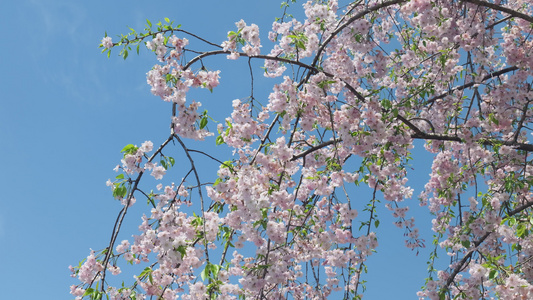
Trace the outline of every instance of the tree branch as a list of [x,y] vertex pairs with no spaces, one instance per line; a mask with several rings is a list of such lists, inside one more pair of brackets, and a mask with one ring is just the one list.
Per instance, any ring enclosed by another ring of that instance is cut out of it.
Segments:
[[[120,212],[114,225],[112,236],[103,261],[103,269],[101,272],[102,277],[100,281],[101,281],[101,292],[104,292],[106,271],[109,260],[113,252],[113,248],[121,228],[123,220],[126,214],[131,200],[144,173],[144,171],[140,171],[139,174],[133,184],[133,186],[130,191],[126,203],[123,208]],[[148,160],[150,163],[162,150],[173,138],[172,134],[165,142],[161,144],[159,148],[151,156]]]
[[533,23],[533,17],[505,7],[492,3],[480,0],[461,0],[461,1],[470,3],[486,7],[503,12],[509,14],[514,17],[520,18],[527,21],[531,23]]
[[299,154],[293,156],[290,160],[290,161],[294,161],[300,158],[304,157],[308,154],[323,148],[336,143],[342,141],[341,139],[337,139],[335,140],[330,140],[321,144],[312,147],[304,151]]
[[350,18],[342,25],[341,25],[334,31],[331,34],[322,44],[317,51],[317,52],[313,61],[312,66],[316,66],[316,64],[321,54],[324,50],[326,46],[330,43],[332,39],[351,23],[361,18],[367,14],[371,12],[376,11],[382,8],[408,1],[406,0],[393,0],[391,1],[383,2],[368,8],[358,13],[354,16]]
[[488,74],[482,78],[480,82],[475,82],[473,81],[458,87],[452,89],[447,92],[429,99],[426,103],[426,104],[430,104],[434,102],[439,99],[441,99],[454,93],[454,92],[463,90],[490,79],[501,75],[505,73],[510,72],[517,70],[519,68],[515,66],[511,66],[501,70]]
[[[457,275],[461,270],[464,266],[468,259],[470,259],[473,254],[476,250],[477,247],[487,239],[489,235],[495,231],[491,231],[486,233],[480,238],[474,242],[474,247],[463,257],[459,263],[454,269],[447,280],[445,285],[444,285],[443,289],[448,290],[451,284]],[[510,212],[507,216],[512,216],[532,206],[533,206],[533,202],[530,202]]]

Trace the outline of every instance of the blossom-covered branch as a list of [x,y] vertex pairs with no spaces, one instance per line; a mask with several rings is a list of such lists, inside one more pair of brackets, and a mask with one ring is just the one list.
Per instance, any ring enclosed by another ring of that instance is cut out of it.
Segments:
[[[387,210],[405,238],[405,245],[418,254],[430,237],[435,248],[429,256],[429,277],[421,280],[420,299],[533,298],[533,210],[531,143],[533,57],[532,4],[527,1],[497,1],[459,0],[453,1],[403,0],[346,2],[321,0],[301,3],[305,17],[298,19],[287,10],[300,8],[298,1],[284,3],[283,17],[276,19],[267,35],[261,36],[258,25],[240,20],[218,44],[176,26],[168,19],[153,28],[149,20],[144,32],[121,35],[116,43],[106,33],[100,45],[108,56],[115,47],[125,59],[133,46],[145,45],[158,61],[146,75],[152,94],[169,103],[170,135],[152,155],[153,142],[125,146],[116,178],[107,183],[122,207],[111,232],[110,244],[102,251],[92,251],[81,264],[70,268],[80,282],[70,288],[76,298],[100,299],[105,295],[112,299],[360,299],[364,294],[362,286],[370,255],[379,258],[381,210]],[[222,58],[245,64],[250,82],[235,86],[233,102],[216,93],[224,70],[217,68]],[[137,198],[145,198],[149,208],[142,218],[138,234],[118,242],[129,207],[136,204]],[[406,170],[416,158],[432,163],[430,175],[416,201],[407,180],[416,175]],[[433,238],[418,228],[409,207],[414,203],[425,206],[432,219]],[[128,264],[144,266],[131,282],[116,284],[110,274],[118,276]],[[262,61],[265,81],[255,76],[252,62]],[[189,93],[194,89],[208,89],[217,102],[200,93]],[[416,140],[424,140],[424,148],[414,150]],[[451,257],[451,263],[441,264],[438,257]],[[218,169],[211,169],[206,162],[219,164]],[[272,45],[266,50],[265,36]]]

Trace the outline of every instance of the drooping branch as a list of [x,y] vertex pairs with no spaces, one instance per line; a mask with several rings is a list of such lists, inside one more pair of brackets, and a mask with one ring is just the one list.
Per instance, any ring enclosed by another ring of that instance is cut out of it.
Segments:
[[506,13],[514,17],[520,18],[527,21],[531,23],[533,23],[533,17],[517,11],[492,3],[480,0],[461,0],[461,1],[470,3],[486,7]]
[[321,149],[328,146],[342,141],[341,139],[337,139],[335,140],[330,140],[318,145],[312,147],[304,151],[303,152],[293,156],[290,160],[290,161],[294,161],[300,158],[304,157],[313,152]]
[[233,168],[232,166],[227,164],[216,158],[208,154],[203,151],[196,150],[192,149],[188,149],[189,152],[193,152],[201,154],[208,157],[213,160],[227,167],[234,172]]
[[361,18],[370,13],[378,10],[382,8],[405,2],[408,0],[391,0],[393,1],[388,1],[377,4],[357,13],[357,14],[348,19],[345,23],[337,27],[337,29],[332,32],[330,36],[326,39],[318,49],[312,64],[312,66],[316,66],[317,63],[322,53],[330,42],[336,36],[345,28],[355,21]]
[[[189,161],[197,182],[198,189],[198,193],[200,198],[200,203],[202,215],[203,216],[201,217],[205,219],[204,212],[205,214],[204,200],[201,187],[201,183],[197,169],[195,163],[190,154],[188,149],[185,144],[181,139],[178,134],[174,133],[173,132],[173,137],[176,139],[183,149]],[[205,250],[204,252],[206,256],[207,261],[209,261],[209,254],[206,240],[204,240],[205,244]],[[204,230],[204,232],[206,232],[205,225],[205,221],[202,225]]]
[[[471,257],[477,250],[477,249],[494,231],[487,232],[481,237],[473,243],[474,246],[468,252],[461,260],[458,264],[454,269],[448,278],[443,288],[444,290],[448,290],[450,285],[451,285],[455,278],[461,271],[464,267],[467,262]],[[508,213],[507,216],[513,216],[530,207],[533,206],[533,202],[530,202],[524,205],[523,205]]]
[[449,91],[439,95],[432,98],[427,101],[426,104],[430,104],[434,102],[439,99],[441,99],[452,94],[457,91],[460,91],[466,89],[490,79],[512,71],[518,70],[518,67],[514,66],[511,66],[495,72],[490,73],[483,77],[480,82],[475,82],[473,81],[468,83],[461,86],[456,87],[450,90]]
[[[296,60],[292,60],[280,57],[273,56],[267,55],[255,55],[251,56],[243,52],[236,52],[241,56],[245,57],[276,61],[298,66],[309,70],[311,72],[308,74],[316,74],[320,72],[327,76],[331,78],[336,78],[333,74],[329,73],[307,64],[301,62]],[[231,54],[231,51],[217,50],[202,53],[188,62],[183,68],[184,71],[191,67],[191,65],[200,60],[206,57],[211,56],[225,54]],[[347,89],[351,92],[360,100],[364,102],[365,100],[364,96],[360,93],[354,88],[345,81],[341,79],[340,80],[344,83]]]
[[[482,145],[491,147],[493,146],[502,145],[509,146],[515,149],[515,150],[519,150],[529,152],[533,152],[533,144],[520,143],[512,141],[502,141],[494,139],[481,139],[477,141]],[[416,133],[411,135],[412,139],[433,140],[458,142],[464,142],[462,139],[456,136],[439,135],[437,134]]]
[[319,72],[316,68],[307,64],[301,62],[279,57],[267,55],[249,55],[244,52],[234,52],[227,50],[217,50],[205,52],[197,56],[189,61],[183,68],[183,70],[189,69],[191,65],[200,60],[206,57],[217,55],[225,54],[229,54],[236,53],[244,57],[256,58],[277,61],[295,65],[311,70],[313,72]]
[[271,123],[268,128],[267,131],[262,139],[260,144],[253,157],[250,163],[251,164],[253,164],[257,156],[263,147],[271,132],[273,128],[275,123],[279,120],[279,115],[278,113]]
[[[140,171],[131,188],[127,197],[127,200],[123,208],[119,213],[115,222],[110,242],[104,257],[103,264],[103,269],[101,272],[101,292],[104,292],[106,272],[108,262],[112,255],[114,246],[122,225],[124,219],[126,215],[131,201],[142,177],[145,171]],[[161,144],[157,150],[152,154],[148,160],[150,163],[156,156],[160,154],[163,149],[173,138],[172,134],[167,140]],[[94,281],[91,282],[91,286]],[[95,275],[95,280],[97,277]]]
[[477,247],[482,244],[485,240],[492,232],[486,232],[481,238],[474,242],[474,245],[471,250],[470,249],[466,255],[465,255],[454,269],[446,281],[446,282],[443,288],[444,291],[447,291],[457,275],[458,274],[459,274],[465,265],[476,251],[477,251]]
[[[441,135],[437,134],[432,134],[424,133],[410,122],[406,120],[408,122],[404,123],[409,126],[415,133],[409,136],[414,139],[427,140],[447,141],[452,142],[464,143],[465,141],[460,138],[456,136]],[[482,145],[492,147],[492,146],[501,145],[509,146],[517,150],[525,151],[529,152],[533,152],[533,144],[520,143],[512,141],[502,141],[494,139],[483,139],[478,141]],[[293,156],[289,161],[294,161],[300,158],[302,158],[313,152],[321,149],[330,145],[342,142],[342,139],[338,138],[339,139],[333,139],[312,147],[300,153]]]
[[522,115],[517,125],[517,128],[513,138],[514,143],[515,142],[517,142],[518,138],[520,135],[520,133],[524,125],[524,122],[527,117],[527,113],[529,104],[530,104],[530,100],[526,97],[526,99],[527,101],[522,110]]

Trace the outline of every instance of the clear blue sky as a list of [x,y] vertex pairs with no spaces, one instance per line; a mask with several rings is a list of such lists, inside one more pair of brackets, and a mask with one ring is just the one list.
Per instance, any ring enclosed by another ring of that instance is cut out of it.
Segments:
[[[218,43],[223,41],[228,30],[235,30],[234,22],[242,20],[260,25],[265,54],[270,48],[266,36],[275,17],[281,16],[280,3],[272,0],[208,1],[183,1],[20,0],[0,2],[0,27],[3,31],[3,45],[0,49],[1,88],[0,109],[0,135],[2,160],[0,178],[0,299],[70,299],[69,286],[79,281],[70,278],[68,268],[87,256],[90,248],[101,249],[107,245],[113,224],[120,207],[112,198],[106,180],[116,175],[112,170],[119,162],[122,147],[130,143],[139,145],[146,140],[152,140],[156,145],[166,137],[170,114],[168,104],[150,94],[145,75],[155,62],[155,57],[145,51],[140,56],[132,55],[125,62],[114,53],[109,60],[97,47],[105,31],[112,37],[128,31],[127,26],[142,30],[147,18],[154,22],[167,17],[189,30]],[[377,255],[370,257],[366,299],[413,299],[417,290],[425,282],[427,250],[417,256],[403,246],[403,231],[394,227],[386,209],[381,207],[380,244]],[[239,69],[222,70],[221,88],[216,90],[217,103],[210,103],[211,110],[229,108],[233,99],[247,96],[250,84],[228,83],[233,70],[246,70],[243,59]],[[417,196],[429,174],[428,156],[413,163],[420,180],[412,182]],[[429,220],[425,218],[417,221],[423,232],[428,233]],[[416,196],[409,205],[414,212],[426,212],[425,208],[418,208]],[[125,224],[134,232],[139,221],[136,216]],[[139,203],[136,208],[149,210],[144,204]]]

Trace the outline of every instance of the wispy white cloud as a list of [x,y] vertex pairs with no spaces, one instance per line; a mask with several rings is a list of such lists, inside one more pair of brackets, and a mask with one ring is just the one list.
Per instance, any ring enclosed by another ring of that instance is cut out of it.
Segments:
[[74,101],[84,103],[100,103],[108,101],[112,98],[101,91],[106,87],[101,78],[101,66],[94,61],[98,52],[97,45],[98,41],[95,37],[94,29],[87,25],[95,21],[87,4],[81,1],[63,0],[48,1],[34,0],[27,0],[21,7],[19,19],[30,21],[23,25],[28,33],[28,42],[34,49],[28,55],[34,66],[33,75],[36,79],[66,98],[64,101]]
[[54,46],[59,41],[63,41],[64,45],[79,43],[83,38],[83,25],[87,18],[87,14],[82,3],[65,0],[53,1],[27,0],[27,6],[19,13],[23,14],[20,19],[23,20],[31,20],[31,22],[23,23],[23,26],[30,26],[27,31],[33,33],[28,37],[39,50],[36,53],[47,51]]

